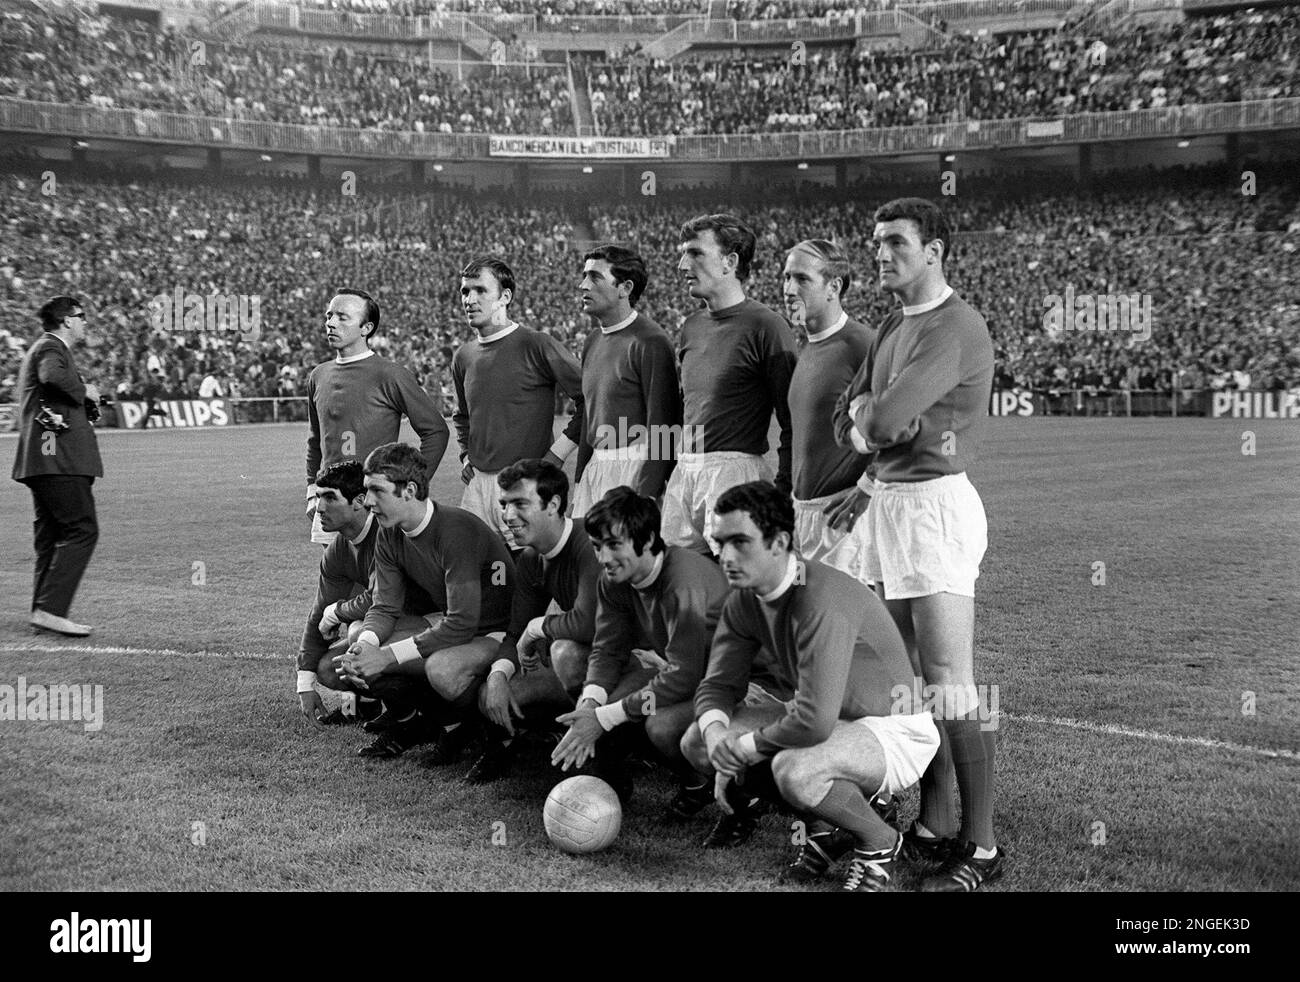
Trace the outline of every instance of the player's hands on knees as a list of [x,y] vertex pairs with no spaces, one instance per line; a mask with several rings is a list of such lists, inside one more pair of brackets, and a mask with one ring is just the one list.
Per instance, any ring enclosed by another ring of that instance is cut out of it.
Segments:
[[596,705],[590,700],[583,700],[575,710],[557,717],[557,722],[569,726],[568,731],[560,741],[552,754],[551,763],[565,771],[572,767],[579,768],[594,755],[596,744],[605,729],[596,716]]
[[334,658],[335,669],[340,679],[345,679],[361,689],[369,690],[369,683],[379,677],[390,664],[397,660],[390,654],[386,656],[379,646],[365,641],[357,641],[350,646],[345,653]]
[[475,471],[472,465],[468,459],[466,459],[461,471],[461,479],[465,486],[469,484],[475,473]]
[[325,708],[322,700],[318,692],[312,691],[299,693],[300,707],[303,715],[309,722],[319,725],[321,717],[325,715]]
[[865,512],[870,499],[868,495],[855,486],[843,491],[823,509],[823,514],[827,516],[827,524],[832,529],[850,532]]
[[511,690],[504,672],[492,672],[482,688],[482,709],[485,716],[492,722],[506,729],[511,736],[516,735],[512,717],[521,718],[523,714]]
[[711,724],[705,736],[705,743],[710,763],[717,772],[735,778],[744,770],[746,763],[742,749],[737,745],[741,735],[737,730],[723,727],[721,723]]
[[327,605],[324,609],[319,624],[318,629],[323,638],[330,639],[336,636],[341,623],[337,615],[338,602]]

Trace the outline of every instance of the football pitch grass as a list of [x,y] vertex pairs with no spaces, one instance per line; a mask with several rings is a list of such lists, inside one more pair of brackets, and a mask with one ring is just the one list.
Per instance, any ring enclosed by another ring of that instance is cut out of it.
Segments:
[[[542,746],[530,747],[511,778],[483,788],[461,783],[469,762],[439,771],[423,770],[414,758],[369,763],[355,756],[365,737],[354,727],[317,730],[301,718],[294,690],[294,656],[314,589],[319,547],[309,543],[303,499],[304,425],[105,434],[100,438],[108,476],[96,485],[102,538],[71,615],[97,627],[87,643],[32,633],[26,623],[32,562],[30,497],[20,484],[0,482],[0,683],[102,685],[102,729],[74,721],[0,720],[0,890],[570,890],[769,890],[791,847],[787,823],[767,815],[752,843],[733,852],[700,849],[715,809],[683,828],[664,827],[658,814],[673,788],[661,774],[642,774],[616,844],[594,857],[569,857],[548,846],[540,810],[552,779]],[[1300,628],[1296,571],[1300,566],[1300,427],[1293,421],[994,419],[973,476],[990,517],[990,542],[977,591],[977,681],[998,687],[996,830],[1010,857],[1000,890],[1292,890],[1300,888]],[[459,502],[454,445],[433,484],[438,501]],[[1242,454],[1244,430],[1255,433],[1255,456]],[[904,800],[904,820],[916,813],[915,789]],[[5,438],[0,455],[7,469],[15,443]]]

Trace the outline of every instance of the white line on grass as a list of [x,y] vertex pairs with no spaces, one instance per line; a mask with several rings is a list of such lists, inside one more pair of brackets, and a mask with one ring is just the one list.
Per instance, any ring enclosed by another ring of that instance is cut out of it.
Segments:
[[1139,730],[1115,724],[1104,724],[1069,718],[1046,717],[1029,714],[1007,714],[1001,714],[1008,720],[1026,723],[1057,726],[1105,734],[1131,737],[1161,742],[1229,750],[1291,760],[1300,760],[1300,753],[1291,750],[1263,748],[1207,738],[1183,736],[1144,730]]
[[[1188,745],[1246,753],[1272,758],[1300,760],[1300,752],[1284,749],[1270,749],[1201,737],[1192,737],[1131,728],[1115,724],[1105,724],[1070,718],[1048,717],[1031,714],[1002,713],[1001,717],[1014,722],[1054,726],[1173,744]],[[53,645],[36,642],[0,642],[0,649],[48,653],[71,652],[94,654],[119,654],[157,656],[200,657],[274,661],[278,660],[289,661],[289,656],[247,651],[184,651],[165,649],[83,645]]]
[[218,651],[212,650],[190,651],[112,646],[78,645],[52,645],[39,642],[10,642],[0,641],[0,650],[52,653],[71,652],[93,654],[116,654],[197,658],[215,658],[245,660],[292,661],[293,657],[288,654],[270,654],[262,652],[240,651]]

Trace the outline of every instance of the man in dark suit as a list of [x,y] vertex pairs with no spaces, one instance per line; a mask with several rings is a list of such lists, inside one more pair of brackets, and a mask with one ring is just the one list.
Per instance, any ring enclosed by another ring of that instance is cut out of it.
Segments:
[[99,392],[95,386],[83,383],[74,363],[71,347],[85,339],[86,321],[81,303],[71,296],[56,296],[37,311],[46,332],[29,348],[20,370],[18,393],[21,428],[12,478],[29,486],[35,506],[35,575],[30,623],[37,628],[72,636],[88,636],[90,627],[70,621],[67,614],[99,535],[92,489],[94,479],[104,474],[91,419],[98,416]]

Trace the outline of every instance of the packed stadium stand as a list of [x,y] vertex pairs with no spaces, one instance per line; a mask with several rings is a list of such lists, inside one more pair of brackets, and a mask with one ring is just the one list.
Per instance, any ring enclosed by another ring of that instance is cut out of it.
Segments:
[[0,18],[0,95],[30,100],[213,115],[240,119],[427,132],[576,134],[574,100],[589,99],[597,132],[609,136],[854,129],[1229,102],[1300,95],[1300,65],[1294,55],[1300,35],[1300,12],[1291,7],[1268,11],[1240,10],[1177,24],[1081,31],[1071,26],[1024,33],[936,36],[941,43],[925,50],[883,51],[828,44],[794,58],[788,45],[753,51],[709,48],[672,63],[638,53],[615,59],[585,57],[574,79],[583,96],[573,93],[564,64],[539,60],[499,65],[457,79],[449,67],[433,67],[419,49],[356,50],[344,44],[289,46],[281,36],[207,45],[201,74],[189,62],[189,39],[175,30],[156,30],[140,21],[37,8],[12,11]]
[[[800,238],[829,235],[848,246],[859,277],[846,308],[871,323],[890,308],[872,281],[871,210],[899,192],[941,199],[958,230],[948,278],[987,317],[997,349],[997,385],[1042,391],[1290,390],[1300,385],[1300,207],[1295,162],[1273,153],[1257,190],[1242,191],[1246,162],[1229,133],[1223,153],[1185,166],[1163,161],[1163,145],[1135,163],[1088,174],[1084,147],[1076,167],[1039,172],[991,152],[953,195],[941,197],[933,160],[950,167],[946,145],[876,174],[858,158],[824,162],[836,178],[813,187],[788,170],[749,185],[741,151],[723,142],[715,164],[659,195],[625,192],[643,165],[624,165],[624,190],[583,191],[579,178],[451,147],[462,171],[507,175],[498,189],[446,180],[347,153],[275,176],[277,146],[245,143],[246,173],[216,168],[222,153],[199,128],[193,145],[150,150],[148,142],[88,143],[54,109],[137,110],[121,140],[153,139],[167,112],[227,134],[234,119],[372,132],[583,137],[806,134],[1010,119],[1044,119],[1246,101],[1281,105],[1297,95],[1297,6],[1197,8],[1151,19],[1112,16],[1117,0],[1093,5],[1037,0],[1053,26],[972,27],[961,4],[727,1],[323,0],[298,5],[227,3],[204,24],[145,2],[112,6],[8,3],[0,11],[0,111],[25,141],[0,162],[0,404],[11,398],[18,363],[35,327],[30,313],[54,292],[85,296],[101,335],[88,363],[102,390],[137,396],[159,368],[169,394],[192,397],[206,374],[222,374],[228,394],[268,397],[300,394],[309,367],[327,356],[319,325],[331,290],[346,284],[374,292],[385,310],[377,345],[412,367],[430,389],[449,390],[449,359],[465,333],[456,273],[472,253],[501,252],[520,275],[515,316],[580,350],[588,325],[576,302],[582,248],[598,240],[638,247],[652,268],[643,308],[674,334],[690,303],[675,274],[680,222],[703,211],[736,210],[760,235],[751,292],[779,308],[781,257]],[[1044,298],[1068,288],[1081,294],[1150,296],[1152,334],[1059,332],[1044,325]],[[261,335],[156,328],[148,301],[177,290],[259,297]],[[680,30],[772,23],[776,44],[691,44],[676,52],[625,38],[599,49],[553,38],[574,24],[634,37],[674,22]],[[905,17],[929,25],[880,46],[861,34],[868,19]],[[339,194],[338,174],[374,165],[365,202]],[[793,47],[788,37],[849,31],[849,40]],[[327,19],[324,35],[307,31],[311,11]],[[1013,5],[981,0],[979,10],[1011,10]]]

